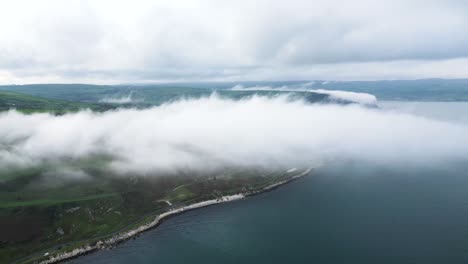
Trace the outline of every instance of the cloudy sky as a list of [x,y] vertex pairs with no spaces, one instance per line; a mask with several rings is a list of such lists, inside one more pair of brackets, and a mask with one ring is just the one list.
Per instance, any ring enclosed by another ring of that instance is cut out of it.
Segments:
[[313,79],[336,80],[408,79],[437,77],[446,78],[468,78],[468,2],[461,0],[395,0],[389,1],[353,0],[238,0],[234,1],[204,0],[139,0],[127,1],[29,0],[2,0],[0,11],[0,84],[61,82],[108,83],[223,80],[309,80]]

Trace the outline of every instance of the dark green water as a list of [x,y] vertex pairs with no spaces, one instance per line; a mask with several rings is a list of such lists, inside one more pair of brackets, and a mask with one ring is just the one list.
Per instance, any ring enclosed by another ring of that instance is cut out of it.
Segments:
[[237,202],[201,209],[177,216],[165,222],[159,227],[146,233],[111,250],[98,252],[76,259],[73,263],[284,263],[468,263],[468,175],[458,175],[451,170],[400,172],[372,169],[364,171],[348,167],[324,172],[305,178],[269,193]]
[[70,261],[70,263],[316,263],[364,263],[368,264],[403,263],[468,263],[468,165],[451,163],[445,166],[422,168],[384,168],[366,164],[349,162],[345,164],[337,164],[322,169],[307,177],[271,192],[243,200],[188,212],[165,221],[161,226],[143,234],[136,239],[124,243],[111,250],[98,252]]

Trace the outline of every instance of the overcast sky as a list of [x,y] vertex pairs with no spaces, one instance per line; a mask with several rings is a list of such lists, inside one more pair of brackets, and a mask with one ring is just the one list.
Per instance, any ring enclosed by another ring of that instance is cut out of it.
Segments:
[[61,82],[112,83],[170,81],[304,80],[353,80],[439,78],[468,78],[468,1],[458,0],[373,0],[244,0],[227,1],[211,0],[160,0],[104,1],[44,0],[40,1],[2,0],[0,7],[0,84]]

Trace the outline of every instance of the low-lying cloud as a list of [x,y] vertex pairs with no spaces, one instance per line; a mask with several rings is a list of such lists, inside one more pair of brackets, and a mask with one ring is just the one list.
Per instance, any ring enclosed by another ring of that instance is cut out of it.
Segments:
[[117,96],[106,97],[100,100],[100,102],[106,103],[119,104],[128,104],[142,101],[140,100],[135,100],[133,97],[133,93],[130,93],[129,95],[117,97]]
[[[332,161],[352,159],[384,164],[397,164],[432,165],[449,160],[468,160],[468,126],[440,121],[378,109],[371,109],[358,105],[311,104],[300,100],[292,101],[286,96],[272,97],[255,96],[249,99],[237,100],[224,99],[214,95],[206,98],[183,100],[144,110],[125,109],[100,113],[85,111],[58,116],[43,113],[26,115],[13,110],[0,113],[0,169],[18,169],[85,160],[94,157],[105,157],[104,168],[115,174],[128,174],[153,175],[176,172],[180,170],[204,171],[221,169],[227,167],[276,167],[280,168],[311,167]],[[80,169],[80,162],[74,162],[74,168]]]
[[278,87],[266,86],[259,86],[245,87],[241,85],[237,85],[231,88],[231,90],[236,91],[275,91],[296,92],[300,91],[317,93],[329,95],[330,99],[338,101],[342,101],[353,102],[365,105],[377,105],[377,99],[374,95],[366,93],[362,93],[346,91],[336,90],[314,89],[308,87],[313,87],[314,82],[307,82],[309,83],[301,84],[296,87],[291,87],[286,85]]

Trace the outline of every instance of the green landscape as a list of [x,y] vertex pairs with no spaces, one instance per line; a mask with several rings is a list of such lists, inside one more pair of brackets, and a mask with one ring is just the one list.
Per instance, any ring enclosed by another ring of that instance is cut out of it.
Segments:
[[6,111],[12,109],[14,109],[24,113],[43,112],[47,112],[57,114],[63,114],[69,112],[75,112],[84,109],[89,109],[93,111],[98,111],[100,112],[116,108],[113,105],[104,103],[97,104],[97,103],[76,102],[38,97],[20,93],[0,91],[0,111]]
[[[105,156],[96,156],[81,160],[64,160],[59,164],[39,165],[22,169],[0,168],[0,263],[35,263],[62,252],[68,251],[83,245],[87,245],[151,221],[158,215],[171,209],[232,194],[253,192],[280,181],[289,179],[299,173],[265,169],[253,169],[225,168],[224,170],[207,173],[188,171],[180,171],[175,174],[136,176],[129,175],[125,177],[110,174],[104,168],[112,158]],[[0,87],[0,111],[15,110],[25,114],[44,113],[59,115],[85,110],[101,112],[122,108],[145,108],[182,98],[195,98],[212,95],[213,90],[208,88],[166,87],[154,88],[142,87],[109,87],[82,85],[34,85],[30,86],[8,86]],[[65,178],[59,176],[62,168],[78,168],[92,177],[83,179]],[[110,97],[117,98],[131,93],[135,102],[123,104],[101,102],[103,98]],[[223,90],[219,94],[236,100],[252,96],[258,93],[248,92],[234,92]],[[260,95],[275,96],[282,93],[264,91]],[[315,95],[311,100],[322,100],[324,95]],[[45,172],[57,170],[57,175],[49,175]]]
[[257,190],[275,182],[289,178],[296,174],[276,171],[240,171],[232,169],[219,174],[203,175],[193,175],[188,172],[177,175],[138,177],[119,177],[95,173],[92,180],[75,182],[73,181],[57,182],[52,185],[43,183],[41,175],[38,171],[30,171],[11,175],[0,182],[0,238],[1,242],[0,261],[6,263],[16,260],[20,263],[29,263],[45,258],[44,253],[54,254],[107,237],[151,220],[157,215],[170,209],[205,200],[214,199],[227,195]]
[[149,0],[122,1],[102,0],[2,0],[0,7],[0,264],[299,264],[468,264],[468,0],[393,1],[293,0],[289,1]]
[[[114,157],[97,153],[84,159],[63,159],[58,163],[43,163],[19,169],[6,167],[0,169],[0,263],[36,263],[58,254],[81,246],[88,245],[152,221],[154,217],[169,210],[202,201],[219,198],[226,195],[255,192],[275,183],[290,179],[304,171],[300,169],[295,171],[261,168],[229,168],[206,172],[186,170],[168,173],[137,175],[114,175],[105,169]],[[285,96],[290,100],[301,100],[307,103],[327,103],[331,98],[326,94],[301,89],[302,83],[245,83],[245,87],[271,87],[271,89],[231,91],[232,83],[212,85],[200,84],[157,85],[140,86],[136,85],[123,85],[113,86],[72,84],[68,85],[53,84],[47,85],[18,85],[0,86],[0,115],[12,110],[28,115],[36,113],[47,113],[58,116],[83,110],[95,112],[105,112],[124,108],[145,109],[180,100],[216,96],[232,100],[241,100],[255,96],[274,97]],[[456,87],[446,90],[441,100],[451,100],[465,90]],[[389,89],[380,92],[381,97],[393,99],[405,94]],[[67,169],[79,169],[86,177],[60,177],[67,173]],[[437,81],[430,86],[418,85],[419,89],[427,91],[427,98],[432,98]],[[348,86],[348,91],[368,91],[364,89],[353,89],[353,82],[335,84],[340,88]],[[368,89],[378,93],[369,83]],[[289,92],[284,87],[299,90]],[[10,145],[4,145],[0,148],[8,149]],[[322,82],[319,86],[329,85]],[[345,104],[353,102],[339,101]]]

